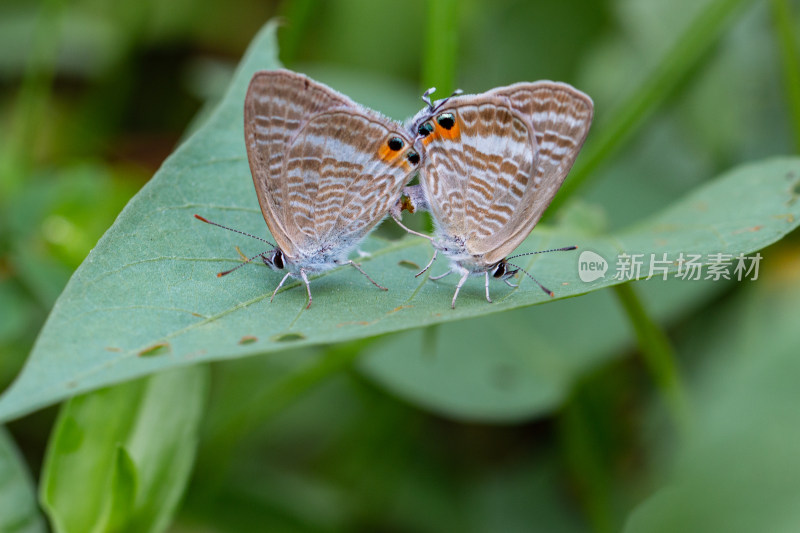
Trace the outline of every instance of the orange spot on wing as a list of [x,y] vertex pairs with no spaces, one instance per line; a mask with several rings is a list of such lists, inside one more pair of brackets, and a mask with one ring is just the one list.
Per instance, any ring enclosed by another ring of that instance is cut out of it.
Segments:
[[383,142],[378,151],[378,157],[382,160],[386,162],[391,163],[395,161],[398,157],[405,153],[405,150],[399,150],[395,151],[390,149],[387,143]]
[[442,138],[456,141],[460,139],[460,126],[459,122],[458,117],[454,115],[455,117],[454,125],[448,130],[444,128],[437,124],[435,133],[440,134]]
[[426,146],[435,139],[447,139],[457,141],[460,139],[460,123],[457,115],[454,115],[455,119],[454,125],[448,130],[444,128],[433,120],[434,126],[434,130],[428,135],[421,138],[422,146]]

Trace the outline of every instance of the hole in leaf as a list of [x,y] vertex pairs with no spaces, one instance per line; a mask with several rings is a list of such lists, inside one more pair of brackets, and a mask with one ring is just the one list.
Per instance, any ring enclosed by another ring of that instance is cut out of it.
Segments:
[[170,344],[165,342],[156,344],[141,351],[137,354],[141,357],[150,357],[155,356],[166,355],[170,353]]
[[288,342],[293,341],[302,340],[306,338],[303,334],[299,333],[285,333],[272,338],[275,342]]
[[238,344],[242,345],[246,345],[251,344],[257,342],[257,337],[253,336],[243,336],[238,343]]
[[398,265],[412,270],[418,270],[421,268],[417,264],[411,261],[406,260],[402,260],[398,262]]

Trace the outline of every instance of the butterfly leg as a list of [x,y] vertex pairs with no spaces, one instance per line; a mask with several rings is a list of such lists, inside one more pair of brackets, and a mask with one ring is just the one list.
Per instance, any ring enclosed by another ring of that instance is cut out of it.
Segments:
[[449,270],[443,274],[438,276],[432,276],[428,279],[433,280],[438,280],[443,278],[453,272],[452,268],[451,270]]
[[489,303],[492,303],[489,292],[489,273],[487,270],[485,273],[485,288],[486,298]]
[[427,265],[419,272],[414,277],[418,277],[427,271],[431,266],[435,260],[437,256],[438,252],[438,250],[434,249],[434,253],[431,259]]
[[458,283],[451,303],[451,308],[455,310],[455,303],[460,290],[469,276],[470,272],[466,269],[463,269],[463,273],[461,278]]
[[352,266],[365,276],[370,282],[381,290],[388,291],[388,289],[382,286],[376,282],[362,269],[361,269],[359,265],[351,260],[346,263]]
[[518,286],[518,284],[514,284],[509,281],[507,279],[502,280],[510,287],[515,288],[519,287]]
[[397,217],[393,215],[393,218],[398,225],[403,229],[409,233],[415,235],[426,238],[427,239],[431,241],[434,240],[429,236],[412,230],[400,222],[399,217]]
[[305,284],[307,291],[308,299],[308,303],[306,307],[306,310],[310,308],[312,302],[312,298],[310,290],[310,285],[305,270],[301,268],[300,270],[300,274],[302,279]]
[[282,286],[284,283],[292,274],[291,272],[288,272],[282,279],[274,291],[270,299],[271,303],[274,298],[274,297],[278,291]]

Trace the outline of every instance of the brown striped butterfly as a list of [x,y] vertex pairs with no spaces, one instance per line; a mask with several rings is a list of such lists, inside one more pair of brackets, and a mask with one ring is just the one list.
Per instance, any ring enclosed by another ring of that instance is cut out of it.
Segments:
[[[507,257],[527,237],[540,219],[569,172],[586,137],[593,115],[593,102],[587,95],[564,83],[542,81],[533,83],[520,83],[494,89],[480,95],[455,95],[433,103],[430,99],[431,88],[422,98],[428,105],[409,122],[409,128],[416,136],[415,144],[424,157],[419,169],[420,185],[405,188],[402,200],[391,209],[397,222],[402,209],[424,209],[431,213],[435,226],[434,237],[429,237],[434,247],[434,255],[419,275],[427,271],[440,251],[450,259],[450,268],[445,274],[430,278],[434,281],[454,272],[460,275],[451,304],[453,309],[460,290],[468,277],[480,275],[485,277],[486,299],[490,302],[489,277],[497,278],[514,287],[510,280],[521,268],[507,261],[520,255]],[[526,272],[549,296],[554,294]],[[572,246],[556,250],[571,250],[577,247]]]
[[258,258],[273,270],[288,270],[274,291],[272,298],[289,277],[301,278],[307,290],[309,308],[312,302],[308,274],[321,272],[343,265],[351,265],[380,289],[387,290],[369,277],[357,264],[346,257],[386,215],[420,162],[420,155],[413,147],[413,139],[401,125],[366,108],[330,88],[303,75],[285,70],[257,72],[251,80],[245,99],[244,114],[246,148],[254,185],[264,219],[277,246],[266,240],[195,216],[202,221],[262,240],[273,247],[218,275],[225,275]]

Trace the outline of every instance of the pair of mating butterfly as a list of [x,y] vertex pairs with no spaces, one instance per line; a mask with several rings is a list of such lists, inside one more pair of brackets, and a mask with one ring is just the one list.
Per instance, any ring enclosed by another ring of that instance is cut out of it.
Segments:
[[[422,98],[428,105],[409,121],[406,127],[361,106],[341,94],[302,75],[284,70],[256,72],[246,94],[244,116],[247,154],[261,210],[277,246],[251,258],[221,276],[259,257],[274,270],[288,269],[272,297],[289,277],[298,277],[306,284],[309,308],[312,301],[308,275],[349,263],[378,287],[386,291],[346,256],[389,213],[405,230],[431,240],[435,251],[424,273],[441,251],[451,260],[450,270],[435,280],[453,272],[461,274],[452,301],[452,308],[463,284],[470,275],[484,275],[488,302],[490,276],[507,282],[520,268],[510,264],[507,256],[528,236],[566,177],[586,137],[594,111],[590,97],[566,84],[550,82],[519,83],[477,95],[457,95],[432,103],[429,89]],[[402,210],[428,209],[436,223],[434,238],[406,229],[399,220]],[[405,187],[417,171],[421,185]],[[202,221],[223,227],[195,214]],[[534,279],[546,293],[553,294]]]

